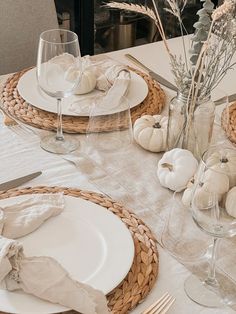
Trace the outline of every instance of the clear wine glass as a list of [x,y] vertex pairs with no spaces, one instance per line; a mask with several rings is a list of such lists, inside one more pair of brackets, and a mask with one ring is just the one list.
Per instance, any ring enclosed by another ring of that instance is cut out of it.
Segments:
[[113,153],[117,154],[117,153],[128,149],[128,148],[132,143],[132,128],[130,108],[129,104],[129,100],[124,96],[117,99],[113,99],[113,102],[111,102],[104,97],[97,97],[97,99],[91,103],[91,107],[88,126],[86,131],[87,135],[87,140],[86,142],[87,146],[87,150],[90,150],[99,152],[102,154]]
[[63,98],[71,96],[79,83],[81,74],[81,58],[78,37],[75,33],[67,30],[57,29],[52,29],[41,33],[38,47],[37,68],[37,78],[40,89],[48,95],[55,98],[57,101],[57,129],[56,136],[51,134],[41,139],[41,147],[45,150],[53,153],[62,154],[68,153],[77,149],[79,145],[79,141],[71,136],[64,136],[62,128],[62,109],[61,104]]
[[220,274],[216,274],[216,254],[219,239],[236,236],[236,205],[232,198],[236,195],[236,149],[215,146],[210,148],[203,155],[199,167],[193,190],[191,209],[193,219],[197,226],[204,232],[213,237],[213,243],[209,266],[208,274],[206,279],[201,281],[194,275],[190,276],[185,282],[185,291],[190,298],[199,304],[210,307],[218,307],[224,304],[235,304],[236,300],[236,296],[235,287],[230,282],[229,278]]
[[227,125],[229,125],[229,106],[230,108],[228,95],[224,90],[217,88],[213,91],[212,95],[212,99],[214,102],[216,107],[215,108],[215,118],[213,132],[211,143],[220,144],[226,145],[226,143],[230,145],[231,144],[228,140],[227,137],[228,137],[225,131],[222,126],[222,122]]

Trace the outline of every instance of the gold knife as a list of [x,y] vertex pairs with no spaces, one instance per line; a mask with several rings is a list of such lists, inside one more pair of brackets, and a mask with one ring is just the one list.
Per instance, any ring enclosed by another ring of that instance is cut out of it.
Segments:
[[178,88],[170,82],[168,81],[158,74],[154,72],[150,69],[147,67],[133,56],[129,54],[125,54],[125,58],[126,57],[130,60],[135,64],[147,71],[148,73],[151,77],[162,85],[174,91],[178,91]]
[[25,176],[20,177],[0,184],[0,191],[3,191],[18,187],[19,186],[37,177],[43,173],[41,171],[37,171],[39,172],[36,172],[29,174]]

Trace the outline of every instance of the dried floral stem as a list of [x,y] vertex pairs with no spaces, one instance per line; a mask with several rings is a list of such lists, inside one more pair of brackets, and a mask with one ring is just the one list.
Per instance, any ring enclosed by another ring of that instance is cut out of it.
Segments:
[[160,31],[159,31],[164,44],[167,51],[171,58],[171,55],[169,47],[167,43],[167,41],[163,27],[159,13],[154,0],[152,0],[153,6],[155,11],[156,19],[157,17],[157,22],[155,24],[157,25],[158,24],[160,28]]
[[145,15],[151,18],[155,23],[162,39],[166,49],[171,59],[173,57],[170,51],[162,24],[159,13],[158,11],[154,0],[152,0],[154,5],[155,12],[155,14],[153,10],[142,5],[134,4],[123,3],[111,2],[106,4],[107,7],[120,9],[121,10],[127,10],[141,14]]
[[168,47],[168,51],[169,49],[169,48],[167,44],[166,39],[165,33],[163,28],[160,16],[156,6],[156,4],[154,0],[152,0],[153,5],[157,19],[158,20],[158,24],[160,27],[161,31],[160,33],[161,37],[165,43],[166,47]]
[[[185,133],[187,139],[193,122],[193,118],[194,112],[196,108],[196,102],[199,95],[199,91],[203,92],[205,89],[205,93],[209,92],[216,86],[217,86],[231,65],[232,58],[235,50],[235,38],[233,38],[234,42],[233,47],[234,47],[233,51],[229,44],[229,40],[226,33],[224,33],[225,23],[217,25],[219,19],[233,10],[233,5],[231,1],[232,0],[228,0],[226,5],[226,2],[217,9],[217,11],[212,14],[213,17],[207,38],[203,45],[198,57],[196,67],[192,78],[187,101],[186,115],[187,117]],[[211,42],[215,38],[217,38],[217,44],[214,51],[214,59],[210,55],[210,60],[207,60]],[[213,32],[215,25],[221,28],[220,30],[223,36],[219,36]],[[203,74],[206,69],[209,71],[207,79],[203,78]],[[203,79],[205,87],[204,85],[202,89],[201,80]]]
[[[208,48],[209,41],[212,33],[212,29],[214,24],[214,21],[212,21],[206,42],[203,45],[199,54],[197,62],[196,67],[193,74],[190,88],[187,101],[187,117],[188,117],[186,125],[186,138],[187,138],[191,128],[193,120],[193,115],[196,107],[196,103],[199,93],[200,87],[200,83],[202,79],[205,62],[206,57]],[[196,76],[198,75],[197,82],[196,80]],[[191,102],[190,100],[191,97]]]
[[187,58],[186,47],[184,39],[184,36],[182,23],[180,20],[180,27],[181,35],[182,43],[184,54],[185,61],[186,65],[187,72],[189,71],[188,62]]
[[224,1],[222,5],[221,5],[217,8],[216,9],[213,13],[212,16],[213,21],[215,21],[219,19],[224,15],[233,11],[234,7],[235,4],[233,0],[227,0],[229,1]]
[[[178,20],[180,28],[182,43],[184,55],[186,67],[187,73],[188,71],[188,62],[187,58],[186,47],[184,39],[184,35],[183,28],[185,31],[187,35],[187,32],[182,21],[181,17],[181,13],[184,9],[186,5],[187,1],[187,0],[180,1],[180,6],[179,3],[175,0],[166,0],[169,6],[169,8],[164,8],[165,11],[170,13],[175,16]],[[180,9],[180,7],[181,3],[182,5]],[[156,2],[154,1],[153,1],[154,3]]]
[[[187,95],[186,115],[188,120],[186,128],[189,132],[191,122],[196,108],[196,102],[199,97],[202,98],[209,96],[213,88],[217,86],[222,78],[231,67],[232,58],[236,48],[236,20],[235,16],[236,6],[236,0],[225,0],[223,4],[214,11],[213,10],[214,5],[211,0],[203,0],[204,4],[202,9],[198,11],[199,19],[195,28],[196,30],[192,40],[193,44],[191,50],[190,62],[188,62],[185,40],[184,35],[185,28],[181,18],[181,14],[188,0],[165,0],[169,7],[164,9],[175,16],[178,20],[181,32],[184,60],[171,52],[166,37],[159,12],[156,5],[155,0],[152,0],[154,10],[144,6],[137,4],[110,2],[106,6],[123,10],[127,10],[148,16],[154,21],[156,25],[170,59],[172,73],[174,74],[176,84],[179,90],[183,95]],[[234,19],[235,27],[234,31],[228,29],[228,22]],[[212,13],[212,19],[209,17]]]

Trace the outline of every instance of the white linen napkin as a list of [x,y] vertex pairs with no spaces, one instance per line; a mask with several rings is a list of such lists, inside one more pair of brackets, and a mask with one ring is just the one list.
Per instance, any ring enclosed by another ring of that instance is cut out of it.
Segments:
[[[104,97],[103,102],[103,107],[108,109],[117,107],[120,103],[121,97],[125,95],[128,89],[130,82],[130,72],[128,68],[124,65],[108,57],[100,56],[91,57],[89,56],[84,56],[82,59],[82,69],[92,69],[95,74],[97,82],[96,85],[96,91],[100,91]],[[90,95],[88,94],[87,96],[83,95],[79,100],[75,102],[70,105],[70,111],[77,113],[81,113],[81,107],[83,107],[83,102],[87,106],[97,99],[98,93],[94,92]]]
[[106,110],[108,109],[106,108],[114,109],[121,105],[121,99],[126,93],[127,92],[130,80],[130,72],[126,70],[122,70],[118,75],[114,82],[112,86],[104,97],[102,101],[102,107]]
[[12,291],[20,289],[27,293],[32,294],[40,298],[54,303],[58,303],[69,308],[85,314],[105,314],[109,313],[105,295],[101,292],[85,284],[80,283],[72,279],[70,276],[57,261],[50,257],[26,257],[24,254],[22,245],[15,240],[11,240],[0,236],[0,284],[5,283],[5,287],[9,290]]
[[0,210],[0,235],[11,239],[15,239],[23,236],[30,233],[39,228],[42,223],[51,217],[59,214],[63,211],[64,207],[64,197],[62,193],[58,193],[56,194],[34,194],[28,195],[26,199],[22,200],[20,198],[16,198],[10,205],[1,207]]
[[[129,72],[128,67],[108,57],[101,56],[97,56],[93,57],[85,56],[83,61],[84,65],[84,66],[92,68],[96,76],[97,80],[96,88],[99,90],[106,92],[110,89],[115,82],[116,80],[123,71],[125,72]],[[127,81],[128,85],[129,81]],[[127,79],[129,79],[128,76]]]

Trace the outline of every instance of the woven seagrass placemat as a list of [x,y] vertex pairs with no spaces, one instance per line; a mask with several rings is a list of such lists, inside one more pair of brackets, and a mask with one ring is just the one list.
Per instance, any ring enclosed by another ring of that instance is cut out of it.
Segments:
[[[135,245],[135,254],[133,263],[131,268],[124,280],[111,292],[107,296],[109,308],[110,308],[113,314],[126,314],[145,298],[154,285],[158,275],[158,271],[159,261],[155,238],[149,228],[133,213],[128,210],[122,205],[104,195],[93,192],[79,190],[79,189],[59,187],[51,187],[39,186],[39,187],[20,189],[10,190],[6,192],[0,192],[0,199],[27,194],[46,193],[55,193],[62,192],[66,195],[77,197],[93,202],[102,206],[116,215],[125,223],[131,234]],[[69,311],[68,314],[75,314],[75,311]],[[0,314],[4,314],[1,311]]]
[[[56,130],[57,124],[57,117],[55,113],[52,113],[39,109],[28,103],[19,95],[17,88],[17,84],[20,78],[28,69],[26,69],[11,76],[6,82],[1,93],[0,98],[4,111],[22,122],[40,129],[51,130]],[[137,70],[131,69],[143,78],[147,83],[149,92],[143,102],[131,109],[131,118],[133,122],[142,115],[147,114],[153,115],[154,114],[159,114],[162,110],[165,104],[165,95],[159,84],[148,75]],[[85,133],[87,128],[88,121],[89,117],[63,115],[63,130],[68,133]],[[104,118],[103,128],[99,131],[108,131],[112,130],[112,121],[110,118],[108,124]]]
[[226,134],[228,138],[232,143],[236,144],[236,102],[235,102],[223,110],[221,118],[221,123],[222,127],[226,133]]

